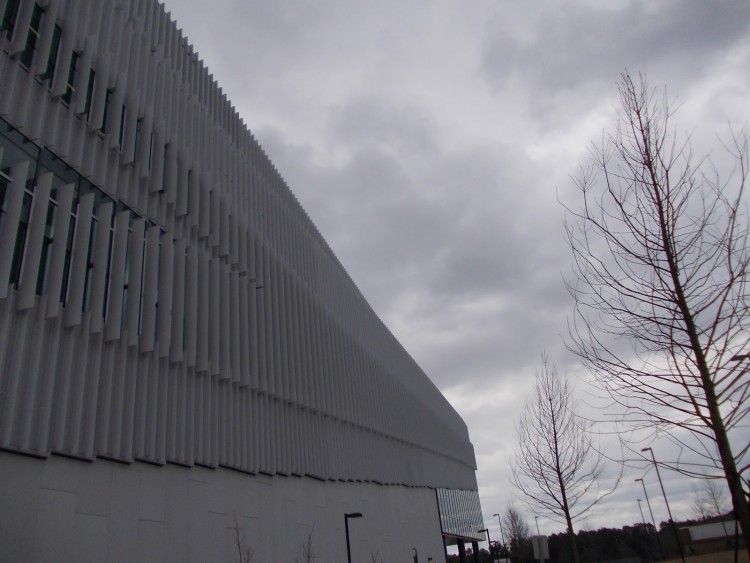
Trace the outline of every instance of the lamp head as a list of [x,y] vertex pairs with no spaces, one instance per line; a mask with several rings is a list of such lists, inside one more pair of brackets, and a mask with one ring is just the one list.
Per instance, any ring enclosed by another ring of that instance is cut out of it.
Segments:
[[363,516],[363,514],[359,512],[354,512],[356,513],[347,513],[345,514],[345,518],[362,518]]

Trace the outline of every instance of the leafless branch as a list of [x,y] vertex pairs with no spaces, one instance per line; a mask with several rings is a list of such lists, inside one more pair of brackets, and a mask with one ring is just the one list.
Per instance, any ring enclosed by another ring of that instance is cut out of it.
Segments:
[[672,105],[666,95],[648,89],[643,75],[637,82],[625,73],[619,85],[621,110],[618,128],[592,150],[593,164],[574,179],[583,199],[580,209],[567,209],[566,230],[573,257],[573,275],[567,285],[576,305],[569,326],[569,348],[583,360],[618,410],[615,416],[632,430],[649,431],[678,445],[684,457],[662,461],[665,466],[689,475],[710,476],[719,467],[724,474],[747,541],[750,532],[749,491],[740,474],[748,470],[750,394],[750,316],[748,309],[750,262],[748,211],[744,197],[748,171],[748,131],[732,131],[730,143],[723,145],[736,166],[723,180],[710,158],[695,159],[688,136],[681,139],[671,131]]
[[518,445],[512,468],[512,478],[516,487],[523,492],[529,502],[555,519],[566,523],[574,556],[577,562],[578,558],[572,522],[585,514],[615,489],[604,491],[599,487],[605,460],[593,440],[590,423],[576,415],[576,404],[570,384],[547,355],[543,354],[540,368],[537,372],[535,388],[532,396],[527,403],[517,427]]

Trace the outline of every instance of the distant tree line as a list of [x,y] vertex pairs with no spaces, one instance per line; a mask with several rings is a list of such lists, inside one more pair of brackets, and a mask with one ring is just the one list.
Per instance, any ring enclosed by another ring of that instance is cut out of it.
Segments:
[[[594,531],[582,531],[577,534],[577,542],[582,561],[595,561],[618,560],[636,558],[640,561],[655,561],[661,559],[655,530],[652,524],[639,523],[618,529],[604,528]],[[550,535],[549,542],[551,560],[561,563],[573,560],[565,533]],[[659,538],[666,557],[680,557],[671,532],[664,524],[659,532]]]
[[[579,558],[582,563],[608,561],[626,561],[653,562],[665,559],[679,559],[679,552],[668,522],[660,522],[658,533],[651,523],[638,523],[620,528],[605,528],[581,531],[575,534]],[[538,563],[534,558],[531,539],[529,535],[525,537],[514,537],[511,541],[511,545],[504,546],[499,542],[492,542],[492,554],[485,548],[480,549],[479,563],[489,563],[507,557],[511,563]],[[550,561],[557,563],[574,563],[574,557],[567,531],[548,536]],[[730,514],[702,519],[677,522],[678,526],[713,523],[732,518]],[[733,545],[733,538],[727,538],[723,549],[731,549]],[[452,563],[460,561],[457,555],[450,555],[447,560]],[[466,553],[472,553],[469,548]]]

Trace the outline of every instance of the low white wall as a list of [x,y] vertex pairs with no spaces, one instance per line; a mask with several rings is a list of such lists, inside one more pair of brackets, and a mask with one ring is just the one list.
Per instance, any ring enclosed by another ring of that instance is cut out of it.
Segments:
[[733,536],[735,527],[735,523],[733,519],[732,521],[719,522],[690,526],[687,527],[691,540],[698,541],[729,537]]
[[254,563],[303,561],[303,546],[311,532],[313,549],[317,563],[346,562],[344,513],[361,511],[365,517],[349,521],[353,561],[370,563],[376,553],[378,562],[412,562],[412,548],[418,548],[420,561],[445,561],[434,489],[345,482],[324,482],[309,478],[251,475],[230,470],[137,463],[126,465],[99,459],[92,463],[58,456],[40,459],[0,451],[0,562],[28,561],[33,562],[232,562],[239,561],[234,536],[237,528],[245,546],[254,550]]

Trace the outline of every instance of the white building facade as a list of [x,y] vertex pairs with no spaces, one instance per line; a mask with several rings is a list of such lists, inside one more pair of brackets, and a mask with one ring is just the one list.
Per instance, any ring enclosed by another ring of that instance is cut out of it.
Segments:
[[479,539],[482,525],[476,485],[474,452],[464,422],[377,317],[173,21],[156,0],[0,0],[0,329],[0,561],[237,561],[241,552],[254,551],[254,561],[294,561],[311,548],[319,561],[346,561],[344,513],[362,513],[348,522],[354,560],[408,561],[416,550],[421,561],[444,559],[443,541]]

